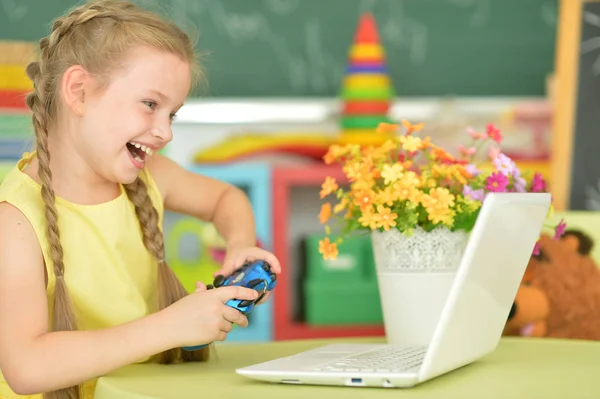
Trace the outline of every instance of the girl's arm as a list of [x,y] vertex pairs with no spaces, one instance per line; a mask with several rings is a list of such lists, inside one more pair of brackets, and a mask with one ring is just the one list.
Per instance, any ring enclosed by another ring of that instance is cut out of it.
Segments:
[[49,332],[44,262],[39,242],[31,225],[18,209],[7,203],[0,203],[0,368],[7,382],[16,393],[25,395],[46,392],[78,384],[102,375],[112,370],[139,360],[175,346],[174,342],[168,342],[174,335],[165,331],[169,324],[160,320],[166,316],[161,312],[116,327],[95,331],[79,331]]
[[165,208],[174,212],[186,214],[214,224],[217,230],[229,246],[256,246],[255,222],[251,204],[244,192],[237,187],[216,179],[186,170],[175,162],[160,154],[155,154],[147,160],[147,166],[155,181],[164,200]]
[[228,183],[186,170],[175,162],[159,154],[155,154],[145,162],[155,181],[164,200],[165,208],[175,212],[189,215],[213,223],[216,229],[226,242],[227,257],[218,273],[228,275],[248,258],[260,258],[270,263],[273,271],[277,273],[281,273],[281,267],[277,258],[270,252],[256,248],[257,243],[255,221],[252,206],[245,193],[240,189]]

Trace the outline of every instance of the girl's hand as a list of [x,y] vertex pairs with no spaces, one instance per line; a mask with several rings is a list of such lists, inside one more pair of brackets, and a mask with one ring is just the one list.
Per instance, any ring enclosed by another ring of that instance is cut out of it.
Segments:
[[224,341],[233,327],[233,323],[245,328],[248,324],[248,318],[237,310],[225,304],[228,300],[233,299],[255,300],[259,294],[256,290],[238,286],[221,287],[209,290],[200,281],[195,292],[185,297],[161,311],[164,315],[165,321],[170,328],[166,330],[173,334],[175,347],[203,345],[216,341]]
[[281,274],[281,267],[279,262],[275,255],[263,249],[256,247],[233,247],[227,249],[226,256],[222,266],[213,276],[222,275],[226,277],[230,275],[237,269],[247,262],[257,260],[263,260],[270,264],[272,271],[276,274]]
[[[225,259],[222,266],[213,276],[222,275],[226,277],[232,274],[237,269],[247,262],[257,260],[263,260],[270,264],[272,272],[278,275],[281,273],[281,266],[274,254],[263,249],[256,247],[241,246],[239,247],[228,247]],[[259,303],[264,303],[270,295],[270,291],[266,294]]]

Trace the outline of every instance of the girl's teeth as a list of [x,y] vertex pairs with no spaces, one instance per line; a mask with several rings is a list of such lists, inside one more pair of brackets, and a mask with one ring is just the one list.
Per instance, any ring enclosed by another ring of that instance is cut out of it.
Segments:
[[151,148],[144,145],[138,143],[130,142],[130,144],[131,144],[137,148],[142,150],[143,151],[148,155],[152,155],[153,154],[153,150]]

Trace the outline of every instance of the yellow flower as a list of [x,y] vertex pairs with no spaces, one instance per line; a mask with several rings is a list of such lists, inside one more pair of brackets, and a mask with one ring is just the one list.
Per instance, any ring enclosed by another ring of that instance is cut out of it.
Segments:
[[403,174],[400,180],[403,187],[414,187],[416,188],[421,187],[421,181],[416,173],[412,171],[407,171],[407,172]]
[[391,151],[396,149],[396,145],[394,141],[390,140],[386,140],[381,146],[374,150],[374,154],[375,154],[379,157],[380,157],[386,154]]
[[468,184],[466,178],[470,178],[471,176],[464,166],[456,164],[457,165],[453,165],[452,170],[452,174],[456,181],[463,185],[464,185]]
[[402,166],[398,163],[394,163],[393,165],[385,164],[380,176],[384,178],[384,184],[388,185],[389,184],[394,182],[400,178],[403,170]]
[[335,205],[333,209],[334,213],[336,213],[336,214],[340,212],[344,209],[345,209],[348,204],[348,199],[347,197],[343,197],[338,204]]
[[444,208],[449,208],[455,205],[454,204],[455,196],[449,192],[447,188],[442,187],[438,187],[433,189],[429,191],[429,196],[433,198],[438,205]]
[[330,177],[328,175],[322,185],[322,188],[320,192],[320,198],[322,199],[333,192],[338,189],[338,185],[335,179],[335,178]]
[[435,223],[441,223],[450,226],[452,225],[454,216],[454,211],[450,209],[438,208],[437,206],[432,208],[427,208],[428,215],[428,219]]
[[325,224],[328,221],[331,214],[331,209],[332,211],[331,204],[329,203],[326,203],[322,204],[321,209],[319,215],[319,219],[321,224]]
[[400,140],[403,149],[409,152],[414,152],[419,150],[422,146],[422,142],[420,138],[412,136],[404,136],[400,138]]
[[415,190],[404,187],[403,187],[397,184],[395,187],[396,194],[399,200],[408,200],[411,198],[411,194]]
[[339,252],[337,247],[337,243],[331,243],[329,237],[325,237],[325,238],[319,241],[319,253],[323,254],[323,259],[327,260],[328,259],[332,259],[330,260],[336,259]]
[[359,180],[352,183],[351,186],[351,190],[355,192],[358,191],[371,190],[371,189],[375,183],[374,179],[362,179],[364,180]]
[[377,228],[377,222],[375,218],[373,217],[375,216],[372,210],[372,208],[366,208],[361,215],[358,220],[359,223],[364,227],[368,227],[373,230]]
[[438,164],[434,164],[431,168],[431,176],[435,178],[438,178],[446,175],[447,174],[446,167]]
[[381,190],[376,193],[376,202],[385,204],[389,206],[393,205],[394,202],[399,198],[399,194],[397,190],[394,189],[394,186],[388,186]]
[[367,159],[361,161],[352,161],[345,164],[342,168],[348,179],[350,181],[368,180],[373,179],[374,175],[372,163]]
[[429,194],[424,194],[421,199],[421,202],[425,208],[428,214],[428,219],[435,223],[442,223],[450,226],[453,222],[455,211],[451,209],[455,203],[455,196],[449,192],[448,188],[438,187],[430,190]]
[[375,222],[377,227],[383,227],[385,231],[390,230],[391,226],[396,226],[395,219],[399,216],[395,213],[392,213],[390,208],[386,207],[382,205],[377,205],[377,213],[372,217]]

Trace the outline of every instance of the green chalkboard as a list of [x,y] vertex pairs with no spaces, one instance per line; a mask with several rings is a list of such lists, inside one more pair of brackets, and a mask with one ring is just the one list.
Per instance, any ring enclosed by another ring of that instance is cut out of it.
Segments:
[[[205,54],[204,65],[211,85],[204,94],[215,96],[333,96],[339,93],[348,53],[361,11],[370,11],[375,15],[388,58],[388,67],[398,96],[427,96],[450,95],[475,96],[535,96],[544,94],[546,75],[553,71],[558,0],[137,0],[140,4],[161,12],[182,26],[193,27],[200,51]],[[36,40],[45,35],[50,20],[74,4],[74,0],[0,0],[0,39]]]

